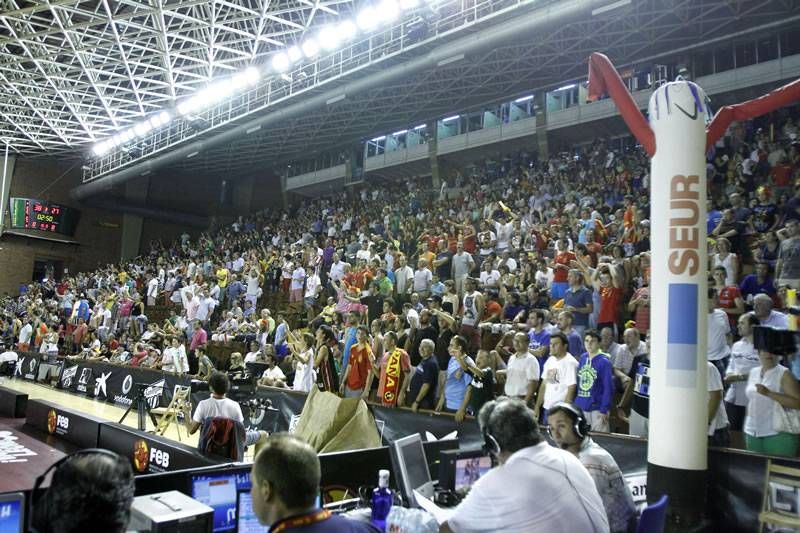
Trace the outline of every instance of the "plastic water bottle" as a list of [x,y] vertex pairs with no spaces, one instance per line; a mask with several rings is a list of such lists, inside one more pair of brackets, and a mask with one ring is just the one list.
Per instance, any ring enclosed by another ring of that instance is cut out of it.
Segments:
[[391,509],[393,500],[393,492],[389,487],[389,482],[390,472],[384,469],[380,469],[378,475],[378,486],[373,490],[371,506],[372,511],[371,518],[372,523],[383,532],[385,529],[386,519]]

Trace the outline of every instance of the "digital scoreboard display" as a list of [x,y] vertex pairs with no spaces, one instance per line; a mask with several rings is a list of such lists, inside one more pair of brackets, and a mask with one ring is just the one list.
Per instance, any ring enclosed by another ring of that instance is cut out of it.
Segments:
[[56,233],[70,236],[74,234],[79,218],[80,212],[77,210],[37,199],[14,197],[10,198],[11,228],[38,230],[37,231]]

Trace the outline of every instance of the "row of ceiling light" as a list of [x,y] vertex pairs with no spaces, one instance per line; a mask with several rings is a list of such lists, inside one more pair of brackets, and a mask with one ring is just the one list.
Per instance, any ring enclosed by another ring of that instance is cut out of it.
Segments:
[[[331,52],[346,42],[355,38],[359,32],[370,32],[395,21],[402,11],[408,11],[418,7],[421,0],[380,0],[377,4],[364,8],[354,19],[323,27],[315,37],[308,37],[301,43],[273,55],[271,65],[273,73],[282,74],[305,59],[313,59],[323,51]],[[178,116],[188,117],[257,84],[266,70],[251,66],[243,71],[225,79],[214,82],[204,89],[177,104],[174,111],[163,110],[118,133],[112,137],[95,144],[92,149],[94,155],[100,157],[119,147],[146,136],[154,130],[165,126]],[[432,2],[437,0],[426,0]]]

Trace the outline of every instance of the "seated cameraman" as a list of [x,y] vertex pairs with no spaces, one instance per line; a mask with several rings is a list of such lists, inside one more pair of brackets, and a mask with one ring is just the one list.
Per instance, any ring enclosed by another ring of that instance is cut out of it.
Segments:
[[[209,386],[211,393],[211,397],[199,402],[192,417],[186,416],[188,433],[192,435],[200,428],[206,418],[221,417],[231,419],[240,423],[244,424],[244,419],[240,405],[236,402],[225,397],[230,387],[230,382],[228,377],[225,373],[214,371],[209,379]],[[267,441],[268,435],[267,431],[253,430],[246,430],[245,447],[255,444],[255,455]]]

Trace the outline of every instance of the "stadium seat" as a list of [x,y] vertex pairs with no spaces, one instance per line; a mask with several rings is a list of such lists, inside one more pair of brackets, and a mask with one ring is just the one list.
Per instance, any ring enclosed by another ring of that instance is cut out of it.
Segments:
[[668,496],[664,495],[655,503],[647,506],[642,512],[637,528],[637,533],[663,533],[666,519],[666,513],[668,505]]

